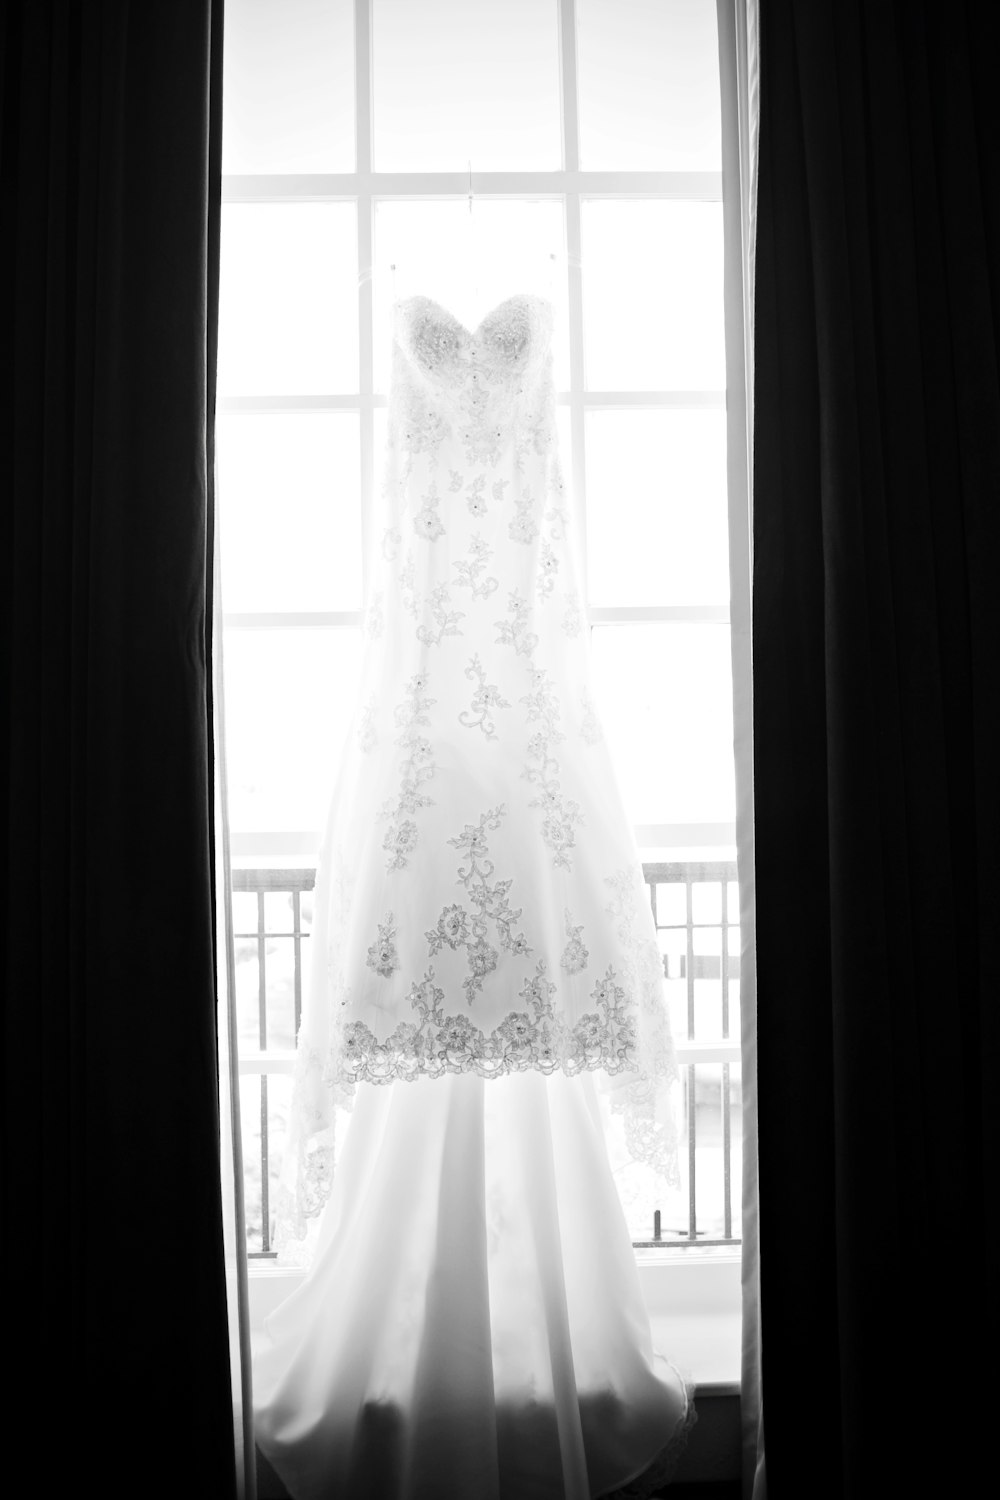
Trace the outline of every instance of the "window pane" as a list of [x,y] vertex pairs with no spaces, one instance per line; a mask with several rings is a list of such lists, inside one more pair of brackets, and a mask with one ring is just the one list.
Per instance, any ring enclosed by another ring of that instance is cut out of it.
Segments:
[[227,173],[281,173],[342,172],[354,170],[354,47],[353,0],[227,0],[225,12],[224,61],[223,169]]
[[240,1075],[239,1081],[240,1113],[244,1183],[247,1249],[249,1253],[260,1253],[262,1246],[262,1195],[261,1088],[259,1075]]
[[[260,1050],[260,1015],[259,960],[258,944],[256,939],[243,937],[235,940],[235,979],[239,1055]],[[249,898],[256,904],[256,895]]]
[[342,393],[358,389],[358,371],[356,207],[350,203],[241,204],[223,205],[220,302],[219,389],[221,395],[272,395]]
[[726,450],[726,412],[719,410],[602,411],[586,414],[588,577],[588,598],[595,605],[725,604],[729,599]]
[[[568,387],[568,354],[566,346],[566,289],[564,249],[564,212],[561,200],[476,200],[471,216],[466,198],[377,203],[375,218],[375,381],[377,391],[387,390],[389,367],[391,301],[419,292],[435,299],[470,330],[501,301],[516,293],[532,292],[552,298],[556,307],[555,380],[558,388]],[[550,258],[553,252],[560,258],[554,264]]]
[[730,1124],[730,1152],[729,1205],[738,1225],[738,1192],[741,1144],[740,1117],[741,1102],[739,1065],[731,1062],[728,1066],[728,1083],[724,1082],[723,1065],[700,1064],[695,1067],[693,1109],[695,1133],[697,1223],[698,1238],[720,1238],[724,1234],[726,1185],[724,1145],[724,1118],[728,1111]]
[[687,933],[684,927],[659,929],[658,936],[659,948],[664,961],[665,989],[670,1017],[672,1034],[675,1039],[686,1038],[689,1032],[686,967],[687,959]]
[[261,629],[232,629],[225,633],[226,721],[230,824],[235,831],[317,831],[322,825],[333,786],[333,778],[357,699],[361,650],[360,631],[343,629]]
[[593,200],[582,203],[584,322],[587,385],[592,389],[623,390],[725,390],[723,275],[723,228],[721,203]]
[[266,1046],[271,1051],[295,1051],[295,955],[293,937],[269,937],[266,943],[265,968],[267,990],[266,1027]]
[[222,589],[225,611],[343,610],[361,608],[361,542],[359,418],[353,413],[223,415],[218,422]]
[[556,168],[561,164],[557,4],[521,0],[374,0],[373,43],[374,97],[373,157],[376,169],[402,171],[465,170],[470,159],[473,171]]
[[671,881],[656,884],[656,912],[657,922],[661,927],[676,926],[685,926],[687,918],[687,897],[685,884],[679,881]]
[[701,1041],[722,1040],[722,973],[721,960],[722,938],[721,927],[702,926],[693,928],[692,941],[694,957],[694,978],[695,1036]]
[[258,926],[257,898],[255,893],[234,891],[232,895],[232,911],[235,935],[239,937],[256,933]]
[[576,0],[581,166],[593,170],[612,169],[694,171],[721,171],[721,125],[716,0]]
[[[266,1163],[268,1190],[268,1247],[273,1250],[274,1210],[290,1107],[292,1079],[289,1075],[276,1074],[254,1075],[240,1076],[240,1107],[243,1156],[247,1249],[251,1253],[260,1253],[264,1245],[263,1226],[262,1164]],[[268,1126],[266,1140],[262,1131],[264,1117]]]
[[592,632],[595,688],[600,716],[613,755],[626,806],[633,823],[707,822],[730,821],[735,817],[729,625],[671,623],[595,626]]
[[256,939],[239,939],[235,945],[237,1016],[240,1055],[246,1056],[264,1049],[272,1051],[295,1050],[295,982],[294,941],[291,936],[268,936],[264,945],[264,974],[266,994],[263,1034],[263,1045],[260,1009],[260,987],[259,946]]
[[692,1073],[685,1065],[675,1091],[675,1118],[682,1130],[679,1146],[680,1187],[664,1191],[650,1167],[629,1160],[618,1117],[605,1118],[606,1137],[619,1191],[632,1239],[649,1241],[652,1237],[655,1211],[661,1212],[661,1232],[664,1243],[690,1242],[690,1167],[687,1134],[693,1124],[695,1135],[695,1183],[696,1242],[722,1239],[726,1228],[725,1208],[727,1179],[725,1117],[729,1121],[728,1186],[731,1232],[739,1237],[739,1192],[742,1146],[741,1121],[742,1102],[740,1065],[731,1061],[726,1079],[721,1065],[697,1064]]
[[[722,916],[722,892],[720,884],[715,881],[694,881],[692,885],[691,903],[693,923],[701,925],[709,924],[714,925],[721,924]],[[710,951],[704,948],[699,951]],[[720,950],[712,949],[713,953]]]

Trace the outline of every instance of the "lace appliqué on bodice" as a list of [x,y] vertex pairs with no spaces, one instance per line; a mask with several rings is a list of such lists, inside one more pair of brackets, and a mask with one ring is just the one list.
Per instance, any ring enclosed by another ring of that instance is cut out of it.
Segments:
[[[538,378],[550,356],[552,315],[550,303],[523,293],[510,298],[489,313],[472,332],[466,329],[449,311],[428,297],[416,296],[395,305],[395,354],[393,371],[395,431],[404,452],[435,454],[450,429],[458,434],[467,463],[496,466],[514,430],[521,428],[539,453],[553,443],[550,403],[551,385]],[[485,511],[485,480],[481,475],[468,506],[474,515]]]

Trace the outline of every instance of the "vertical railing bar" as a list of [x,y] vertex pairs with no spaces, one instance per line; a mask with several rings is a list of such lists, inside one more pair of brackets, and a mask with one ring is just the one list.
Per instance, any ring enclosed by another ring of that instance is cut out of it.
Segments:
[[[259,889],[257,897],[258,999],[259,1023],[259,1044],[262,1052],[267,1046],[266,930],[265,892]],[[260,1079],[261,1137],[261,1180],[262,1250],[266,1252],[270,1248],[269,1231],[268,1160],[267,1075],[262,1073]]]
[[693,914],[693,883],[689,877],[685,880],[686,898],[686,947],[687,989],[687,1010],[688,1040],[695,1040],[695,1006],[694,973]]
[[695,1064],[687,1064],[688,1084],[687,1114],[688,1120],[688,1158],[689,1180],[689,1241],[695,1244],[697,1236],[696,1191],[696,1119],[695,1096]]
[[268,1128],[268,1075],[264,1072],[260,1076],[261,1117],[261,1181],[262,1251],[267,1253],[270,1249],[269,1196],[269,1151]]
[[301,962],[301,891],[296,887],[292,892],[293,912],[293,972],[294,994],[294,1037],[297,1044],[301,1018],[302,973]]
[[720,882],[721,890],[721,909],[722,919],[720,968],[721,974],[722,1034],[724,1040],[729,1038],[729,932],[728,909],[728,882],[724,879]]
[[267,1046],[267,1012],[265,955],[266,941],[265,912],[265,898],[263,890],[257,892],[258,919],[257,938],[258,960],[258,1015],[259,1045],[262,1052]]
[[722,1063],[722,1113],[724,1172],[724,1236],[727,1240],[732,1237],[731,1170],[731,1111],[730,1088],[730,1063]]

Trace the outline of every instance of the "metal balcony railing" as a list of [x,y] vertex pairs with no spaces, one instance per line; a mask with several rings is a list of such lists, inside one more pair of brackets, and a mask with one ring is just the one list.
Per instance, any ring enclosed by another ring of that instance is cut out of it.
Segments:
[[[661,949],[681,1079],[680,1122],[683,1190],[662,1208],[626,1207],[636,1248],[739,1245],[733,1230],[733,1162],[740,1152],[739,917],[734,861],[649,863],[643,866]],[[232,895],[236,949],[239,1056],[249,1257],[273,1259],[270,1186],[280,1158],[302,1002],[303,951],[310,938],[313,869],[234,869]]]

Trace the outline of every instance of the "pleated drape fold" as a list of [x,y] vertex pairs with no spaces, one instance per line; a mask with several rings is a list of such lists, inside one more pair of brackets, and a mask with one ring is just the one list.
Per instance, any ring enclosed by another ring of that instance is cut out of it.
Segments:
[[7,1425],[12,1472],[55,1493],[79,1490],[81,1471],[103,1493],[175,1494],[181,1466],[188,1466],[190,1492],[223,1497],[235,1491],[219,1172],[219,1109],[216,1044],[210,582],[214,513],[212,478],[220,170],[222,4],[86,6],[35,0],[0,11],[0,335],[6,391],[0,404],[2,669],[8,717],[2,743],[4,1026],[3,1219]]
[[1000,1117],[995,959],[992,951],[998,901],[1000,706],[995,570],[1000,548],[1000,171],[998,167],[1000,11],[986,4],[867,3],[798,5],[772,0],[761,7],[759,207],[756,246],[753,595],[761,1350],[770,1498],[974,1494],[992,1468],[997,1385]]

